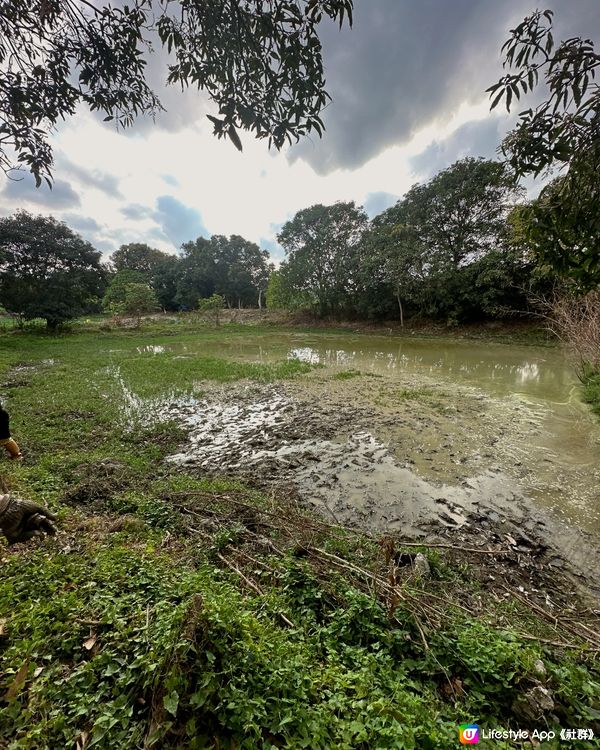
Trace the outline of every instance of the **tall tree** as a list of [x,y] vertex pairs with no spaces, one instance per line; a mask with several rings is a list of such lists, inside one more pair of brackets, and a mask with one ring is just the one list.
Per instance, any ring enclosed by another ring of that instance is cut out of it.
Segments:
[[421,242],[415,229],[395,222],[393,213],[384,213],[373,219],[371,227],[365,238],[365,260],[363,268],[365,275],[365,287],[364,294],[368,297],[375,293],[379,300],[379,309],[385,310],[381,300],[381,286],[386,283],[392,290],[398,309],[401,326],[403,326],[407,303],[412,304],[417,303],[419,289],[424,288],[426,250]]
[[210,241],[202,236],[193,241],[182,244],[182,254],[175,300],[180,307],[190,310],[195,308],[199,298],[206,298],[215,293],[215,264]]
[[467,158],[458,161],[435,176],[427,183],[413,186],[395,206],[388,210],[388,216],[396,224],[411,228],[428,252],[428,263],[436,269],[449,268],[457,269],[465,262],[479,257],[495,247],[504,229],[506,218],[519,191],[501,163],[484,159]]
[[131,0],[122,6],[73,0],[7,0],[0,3],[0,166],[6,171],[14,166],[11,153],[16,152],[18,163],[27,165],[39,184],[44,177],[50,182],[53,157],[47,134],[61,119],[73,114],[81,103],[123,126],[129,125],[139,113],[156,113],[162,106],[144,78],[150,44],[147,39],[155,35],[170,54],[167,81],[183,88],[193,85],[205,91],[216,106],[218,116],[208,115],[217,137],[229,136],[237,148],[242,149],[237,129],[247,130],[278,148],[310,131],[322,132],[321,110],[327,101],[318,26],[323,18],[352,22],[352,0],[185,0]]
[[258,303],[259,291],[266,288],[269,270],[268,263],[268,252],[260,249],[258,245],[245,239],[238,235],[232,235],[228,238],[214,235],[211,239],[211,243],[215,249],[215,258],[217,269],[217,276],[215,283],[218,293],[224,296],[230,306],[256,305]]
[[[498,250],[505,247],[506,219],[519,192],[500,163],[469,158],[457,162],[431,179],[428,183],[412,187],[403,199],[374,219],[366,243],[371,279],[379,277],[389,284],[397,302],[401,319],[406,311],[426,316],[458,321],[489,314],[492,309],[492,293],[485,283],[491,284],[495,273],[503,292],[494,298],[495,310],[501,309],[499,298],[508,299],[510,282],[518,277],[519,262],[513,252],[510,260],[516,263],[515,267],[495,256],[495,260],[485,261]],[[484,297],[491,301],[484,305]]]
[[195,241],[186,243],[182,246],[183,254],[177,297],[181,303],[190,308],[194,306],[197,299],[209,297],[215,293],[224,297],[228,306],[253,306],[257,304],[260,289],[265,289],[268,278],[268,253],[255,244],[238,235],[233,235],[228,238],[222,235],[213,235],[210,240],[199,238]]
[[169,254],[165,254],[165,258],[155,267],[152,282],[152,286],[154,290],[160,306],[165,310],[178,310],[178,305],[176,299],[178,283],[181,273],[181,260],[179,256]]
[[157,268],[170,255],[143,243],[128,243],[120,246],[111,256],[111,261],[116,271],[129,270],[137,271],[145,275],[148,279],[152,279],[155,273]]
[[330,206],[316,205],[300,211],[284,225],[277,238],[286,251],[286,260],[282,267],[288,285],[293,294],[306,296],[313,299],[315,305],[321,315],[340,313],[351,306],[351,299],[359,287],[360,244],[368,223],[368,219],[362,208],[357,208],[353,202],[339,202]]
[[147,280],[145,275],[139,271],[130,269],[124,269],[116,272],[111,277],[103,299],[103,306],[107,311],[118,312],[123,306],[127,293],[127,286],[134,284],[147,284]]
[[44,318],[49,328],[53,329],[63,322],[78,316],[102,295],[106,282],[106,270],[101,264],[101,254],[64,224],[51,217],[33,216],[22,210],[12,216],[0,219],[0,302],[8,311],[25,319]]
[[[600,70],[600,56],[590,39],[574,37],[555,43],[552,32],[553,12],[537,10],[514,29],[503,46],[505,75],[489,89],[493,108],[504,100],[508,111],[517,103],[521,110],[517,125],[503,141],[502,149],[510,168],[517,178],[529,175],[549,174],[561,169],[561,177],[546,189],[529,213],[532,244],[541,249],[544,257],[552,262],[557,271],[575,280],[583,292],[600,284],[600,194],[598,179],[600,168],[600,87],[594,78]],[[540,86],[545,86],[545,96],[535,108],[523,109],[520,99]]]

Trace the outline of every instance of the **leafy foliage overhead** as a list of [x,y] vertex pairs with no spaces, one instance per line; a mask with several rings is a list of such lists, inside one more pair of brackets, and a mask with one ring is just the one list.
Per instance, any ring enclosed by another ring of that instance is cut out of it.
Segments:
[[592,40],[573,37],[555,44],[552,32],[553,11],[535,11],[514,29],[501,50],[505,54],[504,67],[509,71],[499,81],[488,89],[492,102],[492,109],[504,99],[508,111],[522,95],[533,91],[543,79],[548,97],[534,109],[528,109],[520,113],[517,126],[506,138],[502,147],[510,165],[518,176],[530,174],[537,175],[554,166],[562,164],[572,165],[591,157],[597,160],[600,150],[600,89],[594,78],[600,66],[600,56],[595,50]]
[[120,126],[130,125],[138,114],[156,114],[162,106],[144,77],[151,46],[148,39],[156,36],[171,56],[166,80],[183,88],[193,85],[207,92],[217,108],[217,115],[209,115],[217,137],[229,136],[238,149],[242,149],[237,129],[247,130],[278,148],[314,130],[320,135],[324,127],[319,113],[327,101],[318,26],[323,18],[352,23],[353,0],[179,0],[132,0],[122,7],[77,0],[4,0],[0,5],[0,165],[6,172],[18,164],[27,166],[38,182],[51,179],[52,153],[47,134],[61,120],[74,113],[79,103],[101,112]]
[[561,177],[545,190],[529,214],[530,242],[558,272],[573,279],[582,291],[592,288],[600,282],[600,192],[598,188],[598,171],[600,167],[600,88],[595,77],[600,67],[600,54],[595,51],[593,40],[574,37],[555,43],[552,33],[553,12],[547,10],[535,12],[514,29],[503,46],[505,75],[489,89],[493,108],[504,100],[508,110],[525,94],[532,93],[540,83],[545,86],[546,98],[534,109],[526,109],[520,113],[517,125],[503,141],[502,150],[512,171],[517,177],[547,173],[558,167],[564,171]]

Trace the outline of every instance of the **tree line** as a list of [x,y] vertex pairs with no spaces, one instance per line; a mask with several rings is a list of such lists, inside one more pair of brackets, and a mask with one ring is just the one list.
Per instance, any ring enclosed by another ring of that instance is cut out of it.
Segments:
[[396,204],[369,221],[363,209],[350,202],[328,206],[316,205],[297,213],[282,229],[277,238],[286,251],[286,259],[271,276],[267,296],[269,306],[292,310],[304,308],[322,316],[391,318],[420,317],[458,323],[530,312],[530,296],[543,296],[558,280],[552,268],[538,260],[523,232],[523,195],[502,164],[490,160],[468,158],[459,161],[424,184],[416,184]]
[[[44,316],[51,328],[76,315],[106,305],[115,309],[134,299],[137,306],[188,309],[215,294],[233,305],[261,304],[267,276],[270,307],[305,308],[317,314],[380,317],[417,315],[457,321],[528,311],[530,294],[543,296],[560,279],[574,295],[597,294],[600,281],[600,204],[597,175],[600,166],[599,87],[595,82],[600,56],[591,40],[578,37],[554,41],[552,10],[537,10],[513,29],[503,47],[505,74],[489,90],[492,109],[503,101],[508,111],[542,84],[546,92],[535,108],[521,110],[516,127],[502,140],[503,164],[477,159],[461,160],[423,185],[415,185],[397,204],[370,221],[354,202],[305,208],[283,226],[278,237],[287,254],[279,271],[269,267],[266,253],[239,236],[202,238],[186,243],[177,257],[137,243],[119,249],[110,268],[100,262],[100,253],[62,223],[21,212],[0,221],[0,304],[21,319]],[[52,158],[45,131],[82,101],[127,125],[137,114],[161,107],[144,80],[143,37],[153,0],[141,0],[125,10],[90,7],[91,16],[73,15],[72,3],[40,9],[29,0],[0,13],[0,29],[18,42],[10,48],[0,44],[0,61],[6,62],[0,81],[5,100],[5,134],[0,140],[0,169],[11,170],[11,148],[39,181],[51,178]],[[181,20],[182,28],[202,27],[202,43],[190,50],[186,36],[175,36],[167,2],[153,18],[161,43],[175,49],[177,60],[169,79],[184,85],[194,80],[219,105],[219,117],[210,116],[217,136],[227,136],[240,148],[238,127],[268,139],[278,147],[312,130],[321,133],[320,109],[326,101],[317,27],[323,17],[351,22],[352,0],[308,1],[300,11],[296,3],[278,0],[274,14],[253,14],[253,2],[241,9],[238,0],[227,3],[236,13],[211,16],[211,8],[194,5]],[[525,203],[515,185],[522,176],[558,173],[535,201]],[[56,73],[51,77],[33,52],[43,50]],[[281,74],[269,77],[266,89],[259,85],[276,59]],[[201,65],[206,56],[212,60],[209,72]],[[86,26],[84,50],[79,27]]]
[[203,237],[183,244],[180,253],[176,255],[163,252],[144,243],[125,244],[113,253],[108,263],[103,263],[101,253],[66,225],[52,217],[36,216],[19,210],[14,215],[0,219],[0,306],[19,321],[43,318],[51,329],[80,315],[104,311],[136,315],[161,309],[168,311],[196,309],[199,299],[218,295],[228,307],[261,306],[272,269],[267,251],[238,235]]
[[104,264],[100,253],[67,226],[51,217],[33,216],[23,211],[0,220],[0,305],[20,319],[45,318],[50,328],[85,312],[106,311],[135,314],[157,310],[195,310],[199,300],[218,295],[228,307],[261,307],[265,296],[268,307],[307,311],[319,317],[393,318],[422,317],[456,323],[509,316],[530,311],[530,296],[543,296],[559,281],[555,270],[533,249],[527,230],[537,202],[527,202],[502,163],[466,157],[426,182],[412,187],[399,202],[371,219],[353,202],[339,202],[329,206],[315,205],[301,210],[283,225],[277,237],[287,256],[276,271],[267,251],[238,235],[203,237],[184,243],[176,256],[140,243],[123,244]]

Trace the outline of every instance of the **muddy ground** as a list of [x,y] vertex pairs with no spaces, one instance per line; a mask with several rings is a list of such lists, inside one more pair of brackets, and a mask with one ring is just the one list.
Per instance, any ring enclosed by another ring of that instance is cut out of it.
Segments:
[[[496,539],[522,556],[535,557],[537,566],[569,574],[599,595],[598,573],[600,552],[591,534],[564,520],[559,503],[554,509],[542,506],[538,498],[559,497],[561,481],[578,493],[589,492],[589,470],[600,474],[600,468],[571,467],[565,480],[565,467],[542,446],[542,416],[517,402],[494,399],[473,388],[407,375],[393,381],[385,377],[318,370],[301,379],[268,385],[248,383],[220,386],[198,384],[203,396],[160,400],[151,406],[156,419],[176,421],[188,430],[188,442],[169,460],[201,473],[237,475],[254,484],[292,491],[332,521],[369,530],[397,533],[411,539],[457,538],[477,546]],[[128,423],[150,410],[126,392]]]

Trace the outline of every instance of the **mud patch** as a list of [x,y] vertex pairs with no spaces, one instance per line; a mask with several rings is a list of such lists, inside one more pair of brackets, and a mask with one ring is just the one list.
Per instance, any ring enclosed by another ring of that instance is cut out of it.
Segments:
[[40,369],[54,366],[57,360],[51,359],[45,359],[40,361],[28,362],[22,362],[15,365],[8,370],[7,374],[7,378],[0,386],[0,387],[9,389],[28,386],[30,384],[32,375]]
[[74,470],[71,484],[63,496],[63,501],[70,505],[80,506],[97,511],[108,508],[112,500],[130,485],[130,472],[125,465],[117,461],[107,459],[105,460],[79,465]]
[[425,538],[439,531],[465,530],[474,535],[482,532],[488,522],[500,529],[505,524],[523,525],[529,535],[554,549],[558,558],[565,558],[588,576],[599,556],[590,536],[534,504],[528,483],[534,470],[528,461],[534,443],[542,438],[543,415],[519,400],[501,401],[489,397],[474,388],[457,386],[452,389],[421,376],[400,381],[357,376],[347,380],[339,379],[323,369],[300,380],[272,385],[242,384],[208,387],[204,398],[173,397],[145,402],[124,390],[127,420],[149,414],[153,420],[177,422],[188,432],[188,440],[183,449],[166,460],[205,473],[238,475],[251,484],[291,487],[305,503],[313,506],[338,524]]
[[476,510],[482,496],[501,506],[505,503],[524,500],[515,485],[503,474],[490,471],[465,479],[460,487],[433,483],[417,475],[409,466],[400,464],[387,445],[379,440],[369,431],[353,431],[358,422],[369,420],[368,408],[357,414],[356,408],[339,405],[330,410],[322,406],[317,410],[307,402],[297,402],[279,391],[262,392],[262,400],[244,399],[242,392],[230,403],[202,401],[195,404],[173,403],[163,413],[163,417],[182,421],[189,432],[189,442],[184,451],[169,457],[169,461],[215,473],[225,471],[256,481],[293,484],[302,497],[339,523],[381,530],[400,530],[416,534],[422,525],[434,520],[445,525],[458,527],[466,523],[468,515]]

